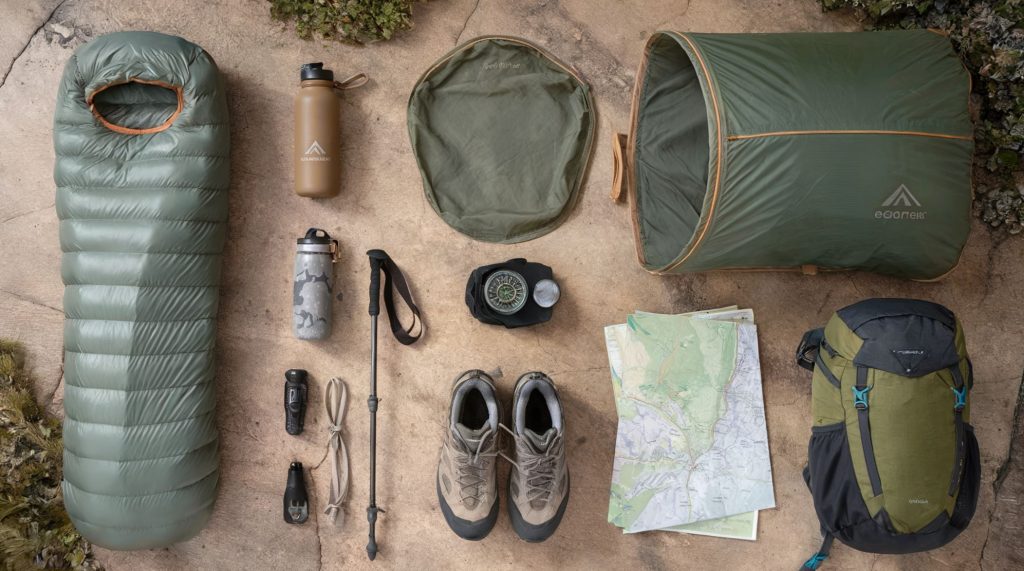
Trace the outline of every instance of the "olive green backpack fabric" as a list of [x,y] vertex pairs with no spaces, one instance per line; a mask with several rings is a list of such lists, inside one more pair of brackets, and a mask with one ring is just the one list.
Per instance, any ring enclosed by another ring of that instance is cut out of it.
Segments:
[[204,527],[212,511],[218,479],[218,435],[215,421],[214,346],[220,275],[228,209],[229,163],[228,110],[223,79],[211,57],[201,48],[178,37],[146,32],[125,32],[100,37],[77,49],[66,65],[58,94],[54,125],[56,201],[62,256],[61,272],[65,285],[64,502],[74,524],[86,539],[105,548],[125,550],[159,548],[192,537]]
[[468,41],[449,52],[423,74],[411,93],[408,106],[408,127],[412,145],[422,177],[425,195],[435,212],[452,228],[476,240],[501,243],[519,243],[547,234],[565,220],[576,204],[590,155],[597,120],[588,85],[572,68],[560,62],[541,49],[521,39],[506,37],[481,37]]
[[877,553],[907,553],[933,549],[948,543],[967,527],[975,511],[980,483],[979,449],[970,422],[970,392],[974,380],[961,326],[952,312],[936,303],[905,299],[869,299],[837,311],[824,328],[807,332],[797,352],[798,363],[812,371],[812,433],[804,476],[812,495],[826,544],[804,566],[814,570],[827,555],[833,537],[856,549]]
[[956,265],[969,233],[972,196],[973,127],[969,111],[970,78],[946,36],[925,30],[852,33],[716,34],[658,32],[648,40],[636,78],[629,135],[616,137],[616,196],[629,195],[638,257],[646,270],[657,273],[737,269],[781,268],[806,271],[856,269],[921,280],[939,279]]

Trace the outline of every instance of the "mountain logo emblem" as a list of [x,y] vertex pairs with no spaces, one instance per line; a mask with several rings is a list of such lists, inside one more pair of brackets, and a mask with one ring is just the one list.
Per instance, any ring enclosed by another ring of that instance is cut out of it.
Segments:
[[920,207],[922,206],[920,202],[903,183],[882,203],[882,207],[894,207],[898,206],[911,207]]
[[304,155],[308,155],[325,156],[327,151],[321,146],[317,140],[314,140],[312,144],[305,150]]
[[927,219],[927,211],[923,209],[922,204],[905,184],[900,184],[884,201],[874,213],[874,218],[878,220],[890,220],[895,221],[900,220],[921,221]]

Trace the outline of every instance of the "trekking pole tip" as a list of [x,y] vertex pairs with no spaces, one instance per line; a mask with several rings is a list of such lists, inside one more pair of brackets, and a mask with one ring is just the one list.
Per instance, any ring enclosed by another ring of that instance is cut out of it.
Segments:
[[368,543],[366,547],[367,554],[370,561],[374,561],[378,552],[378,548],[375,538],[375,525],[377,518],[379,510],[373,503],[367,508],[367,518],[370,525],[368,537]]

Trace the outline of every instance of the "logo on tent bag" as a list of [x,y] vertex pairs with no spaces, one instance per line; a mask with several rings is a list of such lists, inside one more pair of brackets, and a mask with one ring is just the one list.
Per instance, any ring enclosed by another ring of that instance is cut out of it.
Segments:
[[874,217],[877,219],[894,220],[925,220],[928,211],[923,210],[921,202],[917,199],[906,185],[900,184],[898,188],[884,200],[879,209],[875,211]]
[[484,64],[483,69],[488,71],[501,70],[499,71],[510,70],[517,70],[522,67],[522,63],[514,62],[489,62]]
[[300,159],[303,161],[329,161],[330,159],[324,149],[316,139],[306,149],[302,158]]

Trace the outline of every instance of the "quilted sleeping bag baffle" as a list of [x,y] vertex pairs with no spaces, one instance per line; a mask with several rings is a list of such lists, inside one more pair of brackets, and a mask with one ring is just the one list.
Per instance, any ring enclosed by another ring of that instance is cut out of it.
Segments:
[[195,536],[210,518],[218,480],[218,437],[215,420],[214,348],[222,250],[225,241],[229,182],[229,126],[224,82],[212,58],[203,49],[181,38],[149,32],[127,32],[105,35],[79,48],[67,63],[59,89],[54,128],[56,198],[65,289],[64,501],[72,521],[86,539],[105,548],[127,550],[163,547]]

